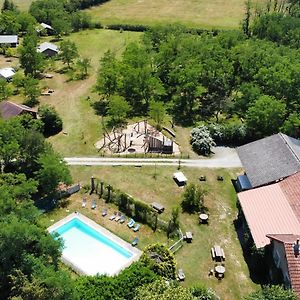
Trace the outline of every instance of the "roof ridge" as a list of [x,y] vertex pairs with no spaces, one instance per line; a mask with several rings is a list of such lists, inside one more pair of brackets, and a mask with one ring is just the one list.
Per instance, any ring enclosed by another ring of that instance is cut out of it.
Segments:
[[295,157],[296,159],[299,163],[300,165],[300,159],[293,149],[290,145],[288,141],[285,137],[286,136],[290,138],[293,138],[291,137],[280,132],[280,133],[277,134],[285,141],[283,142],[285,142],[289,149]]

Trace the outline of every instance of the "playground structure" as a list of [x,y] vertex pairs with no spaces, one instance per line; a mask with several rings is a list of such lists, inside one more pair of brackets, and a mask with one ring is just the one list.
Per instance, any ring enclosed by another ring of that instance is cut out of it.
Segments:
[[96,148],[100,151],[108,152],[112,154],[115,153],[121,154],[144,153],[152,153],[173,154],[177,155],[180,153],[178,145],[171,139],[168,138],[149,124],[146,119],[133,124],[128,125],[127,127],[115,128],[109,133],[105,127],[104,129],[103,138],[95,144]]

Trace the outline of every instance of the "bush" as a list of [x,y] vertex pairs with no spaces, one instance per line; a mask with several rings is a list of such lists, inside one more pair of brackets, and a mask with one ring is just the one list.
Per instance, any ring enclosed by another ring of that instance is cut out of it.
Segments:
[[176,262],[174,254],[165,246],[161,244],[150,245],[146,247],[140,259],[141,263],[148,268],[158,275],[168,279],[175,279],[176,275]]
[[209,131],[212,138],[217,145],[236,146],[241,145],[248,141],[248,139],[247,128],[245,124],[243,124],[236,122],[232,122],[234,123],[222,124],[215,124],[215,123],[207,125],[207,127]]
[[184,193],[183,194],[183,198],[181,204],[183,210],[190,213],[199,212],[203,209],[204,196],[206,192],[199,186],[196,185],[192,183],[187,186]]
[[216,146],[215,142],[213,140],[207,127],[203,125],[196,128],[193,128],[191,132],[191,144],[194,151],[199,154],[207,156],[212,153],[212,147]]
[[63,124],[62,120],[54,108],[48,105],[43,105],[39,107],[38,112],[42,122],[44,123],[44,127],[43,132],[45,136],[50,136],[56,134],[62,130]]

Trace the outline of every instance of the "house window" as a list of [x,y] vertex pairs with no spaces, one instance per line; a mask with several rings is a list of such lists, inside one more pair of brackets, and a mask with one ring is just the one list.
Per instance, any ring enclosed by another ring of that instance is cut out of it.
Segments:
[[280,266],[280,255],[277,249],[276,249],[273,254],[273,256],[274,262],[278,269]]

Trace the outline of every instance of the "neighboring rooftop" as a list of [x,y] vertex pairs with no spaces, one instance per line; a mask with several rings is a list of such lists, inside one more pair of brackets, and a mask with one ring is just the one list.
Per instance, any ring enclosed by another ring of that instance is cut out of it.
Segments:
[[285,254],[287,262],[289,275],[293,291],[294,291],[298,298],[299,300],[300,298],[300,255],[295,255],[295,243],[300,237],[299,235],[286,234],[282,234],[278,235],[274,234],[276,235],[269,235],[267,236],[271,239],[277,240],[279,242],[283,243],[285,251]]
[[279,133],[266,138],[265,138],[249,143],[238,148],[237,151],[252,187],[259,187],[282,179],[299,171],[300,171],[300,141],[281,133]]
[[0,77],[2,77],[6,79],[12,78],[15,74],[15,70],[13,68],[9,67],[5,68],[0,69]]
[[42,22],[41,24],[40,22],[40,26],[44,28],[44,29],[53,30],[54,30],[51,26],[47,24]]
[[18,42],[18,36],[16,35],[0,35],[0,44],[15,44],[13,43],[17,44]]
[[42,53],[48,49],[52,50],[53,51],[58,52],[58,47],[54,44],[47,42],[42,43],[38,48],[37,51]]
[[300,224],[298,219],[289,203],[287,197],[278,183],[238,193],[238,198],[242,208],[243,212],[256,247],[259,248],[263,247],[270,243],[269,239],[265,236],[268,234],[300,234]]
[[12,117],[17,116],[24,113],[25,112],[29,113],[35,116],[36,116],[37,112],[37,110],[29,107],[25,105],[19,104],[14,103],[9,101],[3,101],[1,102],[0,103],[0,113],[3,119],[8,119]]

